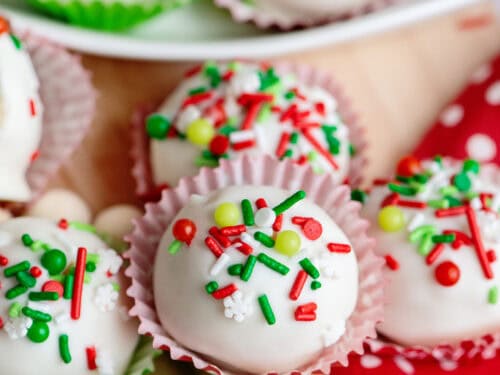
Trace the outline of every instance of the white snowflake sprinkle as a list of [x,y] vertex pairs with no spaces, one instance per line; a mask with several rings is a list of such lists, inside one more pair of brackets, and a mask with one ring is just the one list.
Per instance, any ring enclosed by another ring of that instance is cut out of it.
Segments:
[[323,252],[317,256],[312,259],[312,263],[319,269],[322,276],[330,279],[334,279],[339,277],[333,261],[331,255],[327,253]]
[[110,249],[102,249],[97,251],[99,258],[99,267],[104,267],[105,271],[109,271],[113,274],[116,274],[119,270],[123,262],[123,260],[114,250]]
[[4,329],[8,334],[11,339],[18,339],[26,336],[27,333],[33,322],[29,317],[21,316],[17,318],[12,318],[7,321],[4,326]]
[[116,307],[116,303],[118,299],[119,294],[114,288],[113,284],[110,283],[97,287],[96,289],[94,300],[95,303],[101,311],[106,312],[112,311]]
[[228,319],[233,319],[237,322],[242,322],[245,318],[253,313],[253,309],[249,298],[244,299],[242,293],[238,290],[230,296],[225,298],[223,302],[225,309],[224,314]]
[[323,342],[325,347],[328,347],[336,343],[344,334],[346,330],[345,323],[345,321],[340,320],[327,327],[329,328],[327,328],[323,333]]

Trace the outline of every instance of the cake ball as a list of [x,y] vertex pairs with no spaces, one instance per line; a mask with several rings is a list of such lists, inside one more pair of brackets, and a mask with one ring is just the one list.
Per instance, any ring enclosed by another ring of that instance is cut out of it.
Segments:
[[10,220],[0,224],[0,264],[1,272],[0,319],[2,328],[0,332],[0,373],[25,375],[37,373],[54,375],[71,374],[77,375],[92,374],[120,375],[124,374],[138,340],[136,325],[128,316],[125,297],[121,290],[123,284],[118,272],[122,264],[122,258],[109,248],[92,232],[92,228],[87,225],[61,220],[58,224],[46,219],[25,217]]
[[39,83],[29,56],[18,38],[9,32],[8,23],[0,17],[0,201],[28,201],[31,196],[31,191],[26,179],[26,171],[30,164],[37,156],[37,149],[41,140],[42,126],[42,106],[39,95]]
[[347,236],[322,208],[306,198],[304,190],[291,193],[276,187],[252,185],[222,187],[204,196],[194,195],[178,212],[160,241],[153,270],[153,286],[156,310],[164,329],[182,346],[199,354],[222,368],[237,372],[259,374],[271,372],[281,373],[313,364],[325,350],[332,349],[346,332],[346,323],[356,307],[358,296],[358,265],[355,253]]
[[[388,305],[385,310],[385,320],[378,330],[385,336],[402,345],[432,347],[442,344],[456,344],[464,340],[475,339],[487,334],[498,332],[500,328],[500,305],[499,301],[500,265],[496,258],[500,247],[500,189],[497,180],[498,170],[491,166],[483,167],[475,160],[454,161],[450,159],[419,160],[410,156],[402,159],[397,166],[394,180],[377,180],[367,200],[364,211],[372,223],[370,233],[377,241],[376,251],[386,259],[387,271],[390,281],[387,290]],[[364,198],[363,194],[358,193],[358,198]]]
[[187,73],[185,79],[172,93],[156,112],[148,117],[145,124],[145,130],[150,140],[149,156],[153,182],[157,186],[175,186],[181,177],[196,175],[200,167],[216,167],[221,158],[235,158],[245,154],[255,156],[265,154],[281,159],[290,159],[300,164],[310,164],[318,174],[331,173],[340,182],[344,180],[349,170],[350,160],[354,150],[349,139],[349,129],[340,115],[337,100],[329,91],[317,85],[310,85],[300,80],[293,74],[283,74],[273,67],[265,64],[232,62],[228,63],[207,63]]

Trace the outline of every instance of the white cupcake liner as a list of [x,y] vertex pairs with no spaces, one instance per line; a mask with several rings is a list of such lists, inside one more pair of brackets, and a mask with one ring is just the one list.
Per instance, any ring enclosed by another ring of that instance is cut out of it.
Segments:
[[[357,115],[353,109],[350,99],[345,94],[342,88],[330,74],[307,65],[282,62],[272,64],[280,74],[294,73],[298,80],[308,85],[321,87],[331,94],[337,101],[338,109],[342,119],[349,129],[349,140],[354,146],[356,153],[350,160],[348,175],[348,181],[351,186],[356,187],[362,183],[363,171],[367,164],[366,151],[367,143],[364,129],[360,126]],[[136,182],[136,193],[146,201],[159,199],[160,191],[153,181],[151,165],[150,166],[149,139],[145,131],[144,123],[146,118],[156,106],[152,105],[146,105],[137,109],[131,121],[131,149],[130,154],[133,161],[132,174]]]
[[234,20],[241,23],[250,22],[263,29],[274,27],[283,30],[287,30],[295,28],[304,28],[357,17],[369,13],[376,11],[391,5],[402,0],[373,0],[367,5],[352,9],[350,11],[329,16],[316,20],[296,20],[290,19],[285,22],[266,12],[261,11],[247,4],[240,0],[215,0],[215,4],[220,7],[227,9],[231,14]]
[[124,273],[132,279],[127,294],[135,301],[129,315],[139,317],[139,333],[153,337],[153,347],[169,352],[171,359],[192,362],[195,368],[218,374],[229,373],[177,343],[162,327],[155,310],[154,295],[152,291],[152,270],[159,241],[179,210],[187,203],[192,194],[204,194],[227,186],[247,184],[273,186],[288,190],[302,189],[306,191],[308,198],[324,209],[346,234],[355,249],[358,261],[360,278],[358,303],[355,310],[346,325],[346,332],[336,344],[322,353],[316,362],[289,373],[298,374],[311,374],[315,372],[330,373],[331,366],[346,366],[348,362],[348,354],[354,352],[359,354],[363,353],[363,340],[368,337],[376,337],[375,324],[382,319],[384,302],[382,268],[385,262],[373,254],[374,241],[366,236],[368,222],[359,217],[360,203],[350,200],[350,189],[344,185],[340,186],[328,175],[317,176],[309,166],[299,166],[288,160],[280,162],[269,156],[254,158],[244,156],[233,161],[223,160],[218,168],[202,168],[198,176],[183,178],[176,188],[163,190],[160,202],[147,204],[145,215],[134,222],[134,230],[126,239],[132,247],[123,255],[130,260],[130,265]]

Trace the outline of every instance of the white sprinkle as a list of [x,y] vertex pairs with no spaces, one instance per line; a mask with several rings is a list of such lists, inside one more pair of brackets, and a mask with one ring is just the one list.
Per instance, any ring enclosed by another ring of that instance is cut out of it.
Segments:
[[394,362],[399,369],[406,374],[413,374],[415,371],[414,367],[407,359],[400,355],[394,357]]
[[475,210],[480,210],[482,207],[482,203],[479,197],[474,197],[470,202],[470,206]]
[[188,126],[189,125],[194,121],[200,118],[202,114],[200,110],[195,106],[194,105],[190,105],[182,111],[179,115],[175,124],[175,126],[179,132],[184,133],[186,133]]
[[68,312],[63,312],[57,315],[56,315],[54,319],[57,325],[63,325],[70,320],[70,314],[69,316]]
[[96,354],[96,362],[98,369],[99,375],[113,375],[115,374],[113,366],[113,362],[111,358],[108,353],[103,350],[98,349]]
[[212,267],[210,271],[210,275],[212,276],[216,276],[224,269],[231,259],[230,256],[225,253],[223,253],[216,261]]
[[411,232],[424,223],[425,219],[425,218],[424,214],[420,213],[416,213],[408,225],[408,231]]
[[5,231],[0,231],[0,246],[5,246],[9,245],[12,241],[12,237],[11,234]]
[[254,130],[245,130],[241,131],[236,131],[231,133],[229,137],[232,144],[233,143],[237,143],[246,141],[251,140],[255,138],[255,134]]
[[493,199],[491,203],[491,209],[495,210],[493,211],[498,211],[500,208],[500,194],[496,194]]
[[237,322],[241,322],[248,316],[252,314],[253,310],[251,303],[249,298],[243,298],[243,294],[238,290],[230,296],[225,298],[223,302],[225,309],[224,313],[225,317],[229,319],[233,319]]
[[11,339],[18,339],[26,336],[28,330],[31,326],[33,322],[30,318],[23,316],[18,317],[10,319],[5,322],[4,329],[7,333]]
[[50,305],[46,303],[30,301],[28,301],[28,307],[32,309],[41,311],[45,313],[50,313],[51,309]]
[[272,208],[267,207],[263,207],[263,208],[258,209],[255,215],[255,224],[259,227],[271,227],[275,221],[276,219],[276,214]]
[[245,232],[241,234],[241,237],[242,241],[246,243],[255,249],[260,246],[260,243],[254,239],[252,235],[251,235],[247,232]]
[[360,364],[363,368],[367,369],[371,369],[379,367],[382,363],[382,361],[379,357],[372,355],[368,354],[364,354],[360,359]]

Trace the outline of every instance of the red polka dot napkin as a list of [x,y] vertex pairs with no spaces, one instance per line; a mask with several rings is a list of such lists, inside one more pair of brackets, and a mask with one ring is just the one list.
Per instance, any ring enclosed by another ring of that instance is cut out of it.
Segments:
[[442,112],[437,122],[423,139],[415,152],[416,156],[422,158],[439,154],[445,156],[449,156],[461,159],[470,157],[482,162],[494,162],[500,165],[500,54],[495,60],[480,67],[472,76],[469,84],[465,91]]

